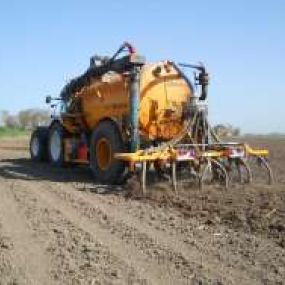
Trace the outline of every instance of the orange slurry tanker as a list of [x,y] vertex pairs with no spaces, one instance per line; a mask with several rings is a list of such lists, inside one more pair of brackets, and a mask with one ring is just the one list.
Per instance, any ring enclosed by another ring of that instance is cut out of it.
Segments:
[[[186,187],[196,181],[199,186],[217,183],[228,187],[230,182],[251,183],[253,176],[249,162],[253,157],[267,172],[268,183],[272,182],[272,172],[267,160],[268,150],[255,150],[244,143],[222,142],[214,132],[207,119],[207,107],[208,73],[203,65],[179,64],[169,60],[165,60],[154,63],[146,63],[145,58],[136,52],[133,46],[125,42],[112,57],[100,56],[91,56],[89,68],[80,76],[71,80],[62,90],[58,97],[47,97],[46,102],[54,108],[51,124],[47,127],[38,127],[32,134],[30,142],[31,158],[36,161],[46,160],[54,166],[61,167],[69,163],[88,164],[92,170],[95,180],[102,184],[120,184],[133,175],[139,175],[142,190],[146,192],[146,187],[149,182],[147,178],[150,174],[158,179],[168,177],[175,192],[180,187]],[[187,77],[185,71],[190,69],[196,72],[193,82]]]

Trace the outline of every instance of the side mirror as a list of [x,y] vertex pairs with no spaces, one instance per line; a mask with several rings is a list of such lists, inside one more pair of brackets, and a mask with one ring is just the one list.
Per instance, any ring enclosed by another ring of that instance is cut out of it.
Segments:
[[52,100],[52,97],[51,96],[47,96],[45,102],[47,103],[45,104],[50,104]]

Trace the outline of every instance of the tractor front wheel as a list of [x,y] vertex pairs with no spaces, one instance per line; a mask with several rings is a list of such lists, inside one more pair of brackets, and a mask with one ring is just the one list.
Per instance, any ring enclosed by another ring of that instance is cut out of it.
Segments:
[[49,131],[48,148],[48,152],[49,162],[53,165],[59,167],[63,166],[64,162],[64,158],[63,139],[63,128],[59,122],[55,122],[51,127]]
[[44,127],[39,127],[35,130],[34,130],[31,136],[30,143],[30,148],[29,146],[30,151],[30,155],[33,161],[45,161],[47,158],[47,147],[48,133],[48,129]]

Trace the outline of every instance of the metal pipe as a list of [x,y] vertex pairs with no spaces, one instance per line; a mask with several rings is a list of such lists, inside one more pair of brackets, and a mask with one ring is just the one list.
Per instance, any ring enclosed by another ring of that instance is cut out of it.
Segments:
[[202,101],[206,100],[208,92],[209,77],[207,72],[206,71],[205,67],[201,64],[202,65],[197,65],[182,63],[178,63],[179,66],[189,68],[195,69],[199,71],[199,74],[197,78],[195,78],[200,86],[201,86],[201,93],[199,97],[199,100]]
[[205,69],[203,65],[199,65],[184,63],[178,63],[179,66],[184,67],[195,69],[196,69],[203,72],[204,70],[205,72]]
[[130,127],[130,146],[129,148],[130,152],[136,152],[139,148],[139,135],[138,124],[139,126],[138,119],[139,110],[140,90],[140,70],[138,66],[133,66],[130,73],[130,82],[129,97],[130,115],[129,119]]
[[[182,71],[178,66],[178,65],[173,62],[172,63],[172,64],[175,69],[178,73],[185,81],[190,89],[192,93],[194,93],[194,89],[192,84],[190,80],[188,78]],[[182,64],[181,66],[183,66]]]

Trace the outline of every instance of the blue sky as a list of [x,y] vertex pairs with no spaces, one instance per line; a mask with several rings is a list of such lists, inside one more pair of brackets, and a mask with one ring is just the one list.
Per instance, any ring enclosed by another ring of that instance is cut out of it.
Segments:
[[196,62],[202,61],[208,68],[211,78],[209,90],[209,108],[210,118],[213,123],[230,123],[241,128],[243,132],[265,133],[270,132],[285,132],[285,1],[281,0],[264,1],[260,0],[245,1],[241,0],[230,1],[222,0],[185,1],[180,0],[172,1],[139,1],[121,0],[87,1],[64,0],[60,1],[0,0],[0,108],[15,113],[21,109],[33,107],[45,107],[44,98],[47,94],[57,95],[68,80],[84,71],[89,63],[89,57],[95,53],[110,55],[125,40],[132,42],[149,61],[164,59],[171,59],[179,61]]

